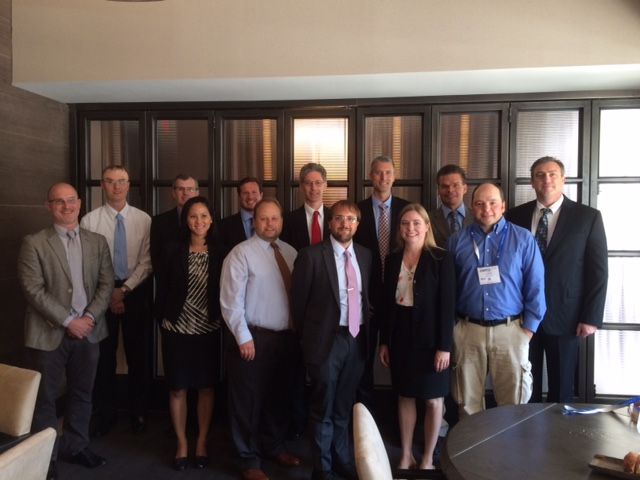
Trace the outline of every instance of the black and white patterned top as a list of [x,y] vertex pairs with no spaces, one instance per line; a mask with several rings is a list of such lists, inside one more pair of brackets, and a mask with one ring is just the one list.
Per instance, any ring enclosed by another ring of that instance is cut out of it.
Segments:
[[208,278],[209,256],[208,252],[189,252],[188,261],[188,274],[189,282],[187,292],[187,296],[181,312],[176,322],[172,323],[165,318],[162,323],[162,327],[170,331],[177,333],[194,335],[210,333],[220,327],[219,318],[213,322],[209,319],[208,312],[207,285]]

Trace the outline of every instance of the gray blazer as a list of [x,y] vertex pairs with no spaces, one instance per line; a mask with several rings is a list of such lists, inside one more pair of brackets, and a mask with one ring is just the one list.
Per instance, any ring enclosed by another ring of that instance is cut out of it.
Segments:
[[[69,314],[71,308],[72,292],[71,276],[63,244],[53,226],[24,238],[18,258],[18,278],[27,302],[25,321],[25,346],[39,350],[52,351],[59,346],[65,334],[65,329],[62,324]],[[114,276],[111,258],[106,240],[103,236],[80,228],[80,236],[82,248],[84,284],[88,303],[86,310],[95,317],[96,324],[88,339],[92,343],[98,342],[107,336],[107,329],[104,317],[114,286]]]
[[[441,207],[429,212],[430,221],[432,226],[432,230],[437,245],[442,248],[447,248],[447,241],[451,234],[448,219],[445,218]],[[463,228],[472,223],[473,223],[473,216],[470,208],[465,206],[466,215],[465,215],[462,227]]]

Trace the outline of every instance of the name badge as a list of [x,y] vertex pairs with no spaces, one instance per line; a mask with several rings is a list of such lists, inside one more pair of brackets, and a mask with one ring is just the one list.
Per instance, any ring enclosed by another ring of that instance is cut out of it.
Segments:
[[485,285],[501,283],[499,268],[496,264],[495,266],[481,267],[477,267],[477,272],[479,280],[480,285]]

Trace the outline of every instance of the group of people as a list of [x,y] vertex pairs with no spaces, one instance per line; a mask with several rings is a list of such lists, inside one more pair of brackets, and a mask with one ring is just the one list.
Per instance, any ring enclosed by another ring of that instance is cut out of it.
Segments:
[[[570,401],[574,394],[574,381],[580,337],[593,334],[602,322],[607,279],[607,246],[600,212],[574,202],[562,195],[566,175],[561,160],[543,156],[531,166],[531,183],[537,199],[507,211],[501,187],[486,183],[475,187],[468,207],[463,203],[468,186],[463,168],[447,164],[436,174],[440,206],[429,214],[421,205],[393,196],[394,166],[391,157],[381,156],[371,161],[372,196],[358,203],[342,199],[328,209],[322,203],[328,176],[322,164],[304,164],[298,177],[304,205],[286,215],[277,199],[264,197],[259,179],[246,177],[237,186],[240,211],[214,225],[214,213],[193,176],[177,175],[171,190],[177,207],[153,218],[126,203],[130,180],[124,166],[106,166],[101,181],[106,203],[78,220],[81,202],[73,186],[60,182],[49,189],[46,202],[54,226],[24,238],[18,261],[18,273],[27,302],[26,343],[35,367],[43,374],[32,430],[57,425],[55,400],[65,376],[67,401],[62,435],[54,448],[49,478],[55,478],[58,451],[70,461],[94,468],[106,462],[89,448],[89,428],[93,402],[95,434],[105,434],[115,421],[115,355],[121,327],[129,372],[130,422],[134,433],[144,430],[149,372],[148,304],[152,270],[155,277],[154,316],[160,324],[164,372],[169,391],[169,410],[177,441],[173,467],[182,471],[189,465],[187,435],[188,389],[196,390],[198,432],[192,464],[199,469],[208,465],[207,438],[214,405],[214,392],[224,369],[228,382],[229,427],[243,480],[267,480],[262,461],[271,460],[286,468],[299,465],[301,460],[285,449],[285,438],[310,426],[313,479],[357,478],[349,434],[352,406],[357,399],[371,405],[374,353],[389,370],[397,399],[402,454],[397,467],[430,469],[446,404],[462,416],[485,409],[485,387],[488,375],[498,405],[542,401],[542,368],[545,356],[548,375],[547,401]],[[414,456],[413,441],[418,401],[424,403],[424,448],[419,462]],[[305,398],[305,381],[309,380],[309,398]]]

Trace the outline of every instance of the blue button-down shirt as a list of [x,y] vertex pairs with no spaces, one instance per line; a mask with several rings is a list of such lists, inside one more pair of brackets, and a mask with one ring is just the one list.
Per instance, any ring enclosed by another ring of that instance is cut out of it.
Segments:
[[[473,318],[488,320],[496,320],[523,313],[523,327],[535,332],[546,311],[546,304],[544,290],[544,268],[542,259],[534,238],[530,232],[509,222],[503,218],[486,234],[476,222],[464,228],[451,237],[448,242],[448,249],[454,256],[457,280],[457,310],[459,314]],[[500,283],[480,285],[477,268],[498,265],[500,274]]]

